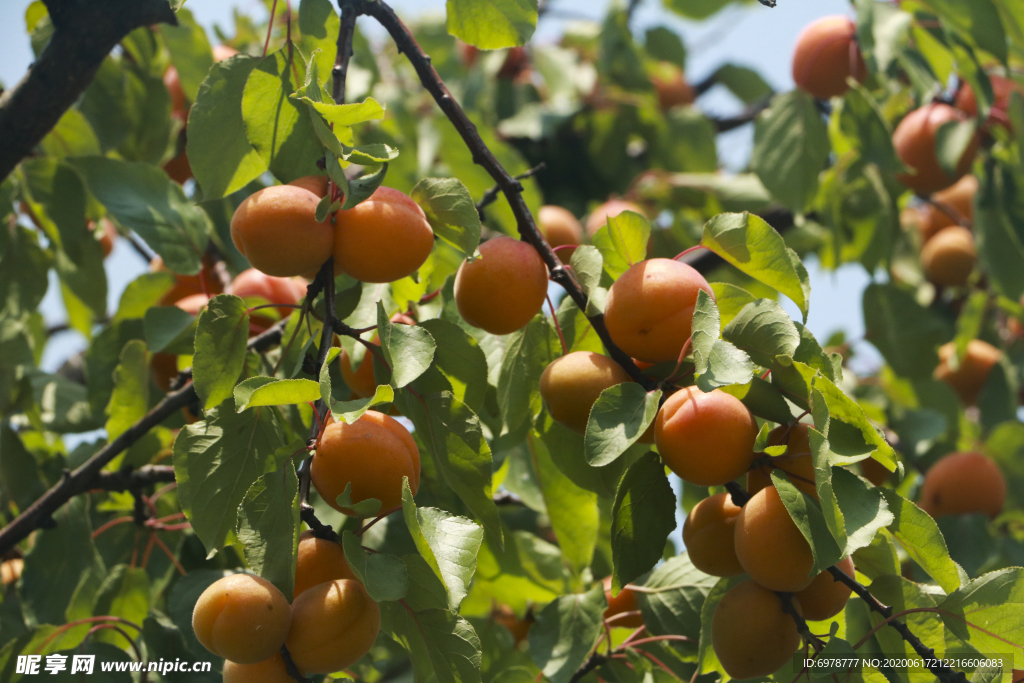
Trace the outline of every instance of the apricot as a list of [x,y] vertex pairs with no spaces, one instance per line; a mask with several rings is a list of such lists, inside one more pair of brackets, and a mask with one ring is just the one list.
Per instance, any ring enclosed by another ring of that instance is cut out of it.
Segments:
[[267,580],[250,574],[235,574],[220,579],[207,588],[200,596],[195,606],[192,619],[193,628],[198,641],[213,654],[240,664],[254,664],[270,658],[278,651],[288,635],[291,621],[291,611],[287,600],[280,590]]
[[22,573],[24,565],[23,559],[19,558],[14,558],[0,563],[0,583],[4,586],[10,585],[18,580]]
[[920,256],[923,269],[928,280],[938,286],[961,287],[966,285],[977,261],[977,250],[973,234],[966,227],[952,226],[943,229],[922,247]]
[[115,242],[119,236],[117,230],[112,221],[106,218],[102,218],[99,222],[99,229],[96,233],[97,239],[100,243],[104,259],[110,256],[113,250]]
[[969,170],[979,147],[979,140],[976,135],[964,152],[957,166],[955,175],[951,176],[940,166],[936,153],[936,138],[939,130],[945,123],[968,120],[967,115],[957,109],[943,103],[931,103],[908,114],[897,127],[893,136],[893,144],[900,159],[913,172],[897,174],[897,178],[912,190],[921,195],[927,195],[949,187]]
[[789,515],[775,487],[767,487],[758,492],[746,503],[737,519],[734,538],[736,554],[741,565],[754,581],[770,590],[790,592],[800,591],[810,585],[813,578],[810,574],[813,564],[813,557],[810,546]]
[[553,418],[567,427],[581,434],[585,433],[591,409],[603,390],[612,386],[632,380],[623,368],[609,357],[593,352],[577,351],[558,358],[546,367],[539,382],[540,393]]
[[494,621],[507,629],[512,635],[517,646],[528,637],[528,633],[535,620],[529,613],[520,619],[508,605],[501,605],[492,610],[491,616]]
[[926,472],[920,495],[920,507],[934,517],[978,513],[983,513],[991,517],[997,516],[1003,509],[1007,492],[1007,486],[1004,476],[995,462],[981,453],[973,452],[962,452],[948,455],[940,459]]
[[742,508],[734,504],[729,493],[720,493],[704,499],[692,508],[684,523],[682,534],[684,543],[691,561],[696,568],[705,573],[713,576],[726,577],[742,574],[743,570],[736,556],[733,540],[736,520]]
[[687,387],[675,393],[662,406],[655,421],[655,442],[665,464],[682,479],[701,486],[723,485],[741,476],[749,467],[753,458],[753,447],[759,430],[754,417],[742,402],[733,396],[717,389],[706,393],[695,387]]
[[786,444],[788,450],[783,455],[771,458],[771,464],[758,466],[747,473],[747,492],[752,494],[772,484],[771,469],[778,469],[787,473],[790,481],[800,490],[818,499],[815,481],[815,471],[809,443],[808,425],[797,423],[791,427],[781,426],[773,430],[769,435],[769,445],[773,446]]
[[[372,354],[368,351],[362,362],[357,369],[353,370],[350,356],[346,350],[342,349],[338,357],[340,374],[354,396],[358,398],[370,398],[375,394],[377,383],[374,370]],[[391,322],[408,325],[415,325],[416,321],[408,316],[401,314],[397,314],[391,317]],[[371,338],[370,343],[380,346],[379,337],[376,334]]]
[[[833,617],[843,610],[852,592],[848,586],[836,580],[830,572],[826,570],[816,576],[808,587],[794,594],[801,607],[803,616],[808,620],[819,621]],[[852,558],[848,557],[836,564],[837,568],[841,570],[848,576],[855,577],[855,570]]]
[[592,238],[598,231],[599,229],[607,224],[607,220],[616,216],[625,211],[632,211],[645,217],[645,211],[637,204],[629,201],[618,199],[611,199],[593,210],[588,217],[585,225],[586,233]]
[[860,83],[867,78],[867,70],[856,37],[856,24],[846,16],[828,16],[811,23],[803,29],[796,41],[792,67],[793,79],[798,88],[821,100],[825,100],[842,95],[850,89],[847,80],[851,76]]
[[358,579],[348,565],[343,549],[339,543],[315,537],[311,531],[304,531],[300,536],[297,552],[297,561],[293,594],[293,599],[314,586],[339,579]]
[[975,338],[968,343],[964,358],[960,360],[959,365],[953,368],[956,358],[956,347],[954,342],[947,343],[938,349],[940,361],[934,373],[934,377],[950,386],[965,405],[974,405],[993,367],[1000,361],[1002,354],[1000,350],[988,343]]
[[[1006,77],[993,74],[988,75],[993,91],[994,97],[990,114],[990,120],[1001,124],[1005,126],[1009,124],[1007,114],[1011,98],[1014,91],[1024,94],[1024,87],[1016,81]],[[978,109],[976,97],[972,86],[966,80],[958,90],[954,103],[956,107],[973,117],[978,116]]]
[[288,185],[302,188],[307,190],[322,198],[327,195],[329,182],[329,177],[322,175],[312,175],[300,177],[288,183]]
[[454,295],[460,314],[471,325],[496,335],[508,334],[525,326],[540,310],[547,294],[548,280],[547,268],[538,253],[531,245],[507,236],[499,236],[481,244],[479,248],[480,257],[463,263],[458,270],[454,286]]
[[194,176],[190,164],[186,151],[183,149],[176,156],[164,164],[163,169],[170,179],[180,185],[182,185]]
[[279,651],[273,657],[254,664],[241,664],[229,661],[224,661],[223,674],[223,683],[294,683],[294,679],[289,675],[282,655]]
[[408,477],[411,490],[415,495],[418,488],[420,473],[419,451],[412,436],[403,425],[387,415],[374,411],[368,411],[351,425],[344,422],[335,422],[325,428],[311,466],[311,478],[316,489],[329,505],[348,515],[354,514],[336,502],[337,497],[351,484],[351,499],[354,504],[367,499],[378,499],[382,505],[380,512],[384,513],[401,506],[403,477]]
[[424,212],[416,202],[400,191],[381,186],[370,197],[351,209],[338,211],[336,215],[334,258],[336,271],[346,273],[357,280],[374,283],[392,282],[413,274],[424,264],[433,249],[434,235]]
[[800,636],[794,619],[784,611],[780,596],[752,581],[744,581],[727,592],[716,607],[712,619],[711,632],[713,648],[720,662],[731,677],[738,679],[766,677],[779,669],[790,659],[800,646]]
[[957,218],[969,223],[973,220],[973,202],[979,186],[977,178],[972,175],[966,175],[948,188],[932,195],[932,200],[940,206],[928,204],[919,212],[921,220],[916,224],[922,237],[922,242],[926,242],[944,228],[960,224]]
[[[286,318],[293,312],[292,306],[298,305],[305,297],[307,286],[295,279],[269,276],[254,268],[250,268],[242,272],[232,281],[230,293],[245,299],[257,298],[263,301],[253,304],[260,305],[264,302],[274,304],[283,304],[276,309],[281,319]],[[260,311],[250,312],[250,334],[259,334],[278,322],[268,315],[261,315]]]
[[294,600],[292,624],[287,637],[286,645],[295,664],[305,675],[330,673],[347,668],[364,656],[372,646],[379,632],[381,618],[379,605],[369,597],[361,583],[353,580],[341,579],[317,585],[305,591]]
[[636,601],[635,593],[628,584],[615,596],[611,596],[611,576],[604,578],[603,585],[608,606],[603,616],[605,621],[611,620],[610,626],[625,628],[636,629],[644,625],[642,614],[638,614],[639,610]]
[[[537,215],[537,224],[548,243],[553,249],[563,246],[576,246],[583,243],[583,227],[574,215],[563,207],[552,205],[545,205],[540,208]],[[557,253],[559,258],[565,265],[570,262],[572,250],[566,249]]]
[[690,266],[670,259],[656,258],[639,262],[622,274],[610,288],[606,302],[605,322],[612,339],[624,352],[637,359],[653,363],[676,361],[691,334],[692,319],[699,291],[703,290],[713,297],[712,289],[702,275]]
[[[187,296],[209,292],[212,296],[223,292],[222,282],[215,272],[215,263],[211,258],[204,256],[200,273],[195,275],[183,275],[175,273],[175,284],[159,299],[158,306],[171,306]],[[150,272],[162,272],[168,270],[159,255],[150,262]]]
[[656,91],[660,108],[667,111],[677,106],[684,106],[692,104],[696,98],[695,92],[688,82],[682,69],[668,62],[661,62],[651,76],[651,81]]
[[262,189],[247,197],[236,209],[231,221],[230,231],[235,246],[247,258],[251,265],[266,274],[281,277],[291,277],[317,270],[332,254],[335,239],[334,230],[329,221],[316,222],[315,213],[319,198],[310,191],[295,186],[279,185]]

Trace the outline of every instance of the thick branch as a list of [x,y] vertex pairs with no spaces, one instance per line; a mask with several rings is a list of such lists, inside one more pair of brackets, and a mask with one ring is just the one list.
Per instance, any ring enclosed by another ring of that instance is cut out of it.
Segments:
[[339,104],[344,103],[348,68],[353,52],[353,40],[358,12],[352,6],[342,5],[341,10],[341,20],[337,44],[337,52],[335,64],[332,71],[333,79],[333,90],[332,95],[335,102]]
[[[342,9],[349,6],[377,20],[391,36],[398,50],[408,58],[424,87],[451,122],[473,155],[473,162],[485,169],[497,183],[512,209],[522,239],[534,247],[547,266],[552,280],[562,286],[582,312],[587,310],[587,296],[541,234],[522,194],[523,186],[509,174],[486,145],[473,123],[459,105],[430,63],[430,58],[388,4],[380,0],[339,0]],[[629,356],[613,342],[604,323],[604,315],[589,316],[590,323],[613,360],[623,367],[632,379],[647,390],[655,389],[655,381],[644,375]]]
[[167,0],[108,0],[104,2],[86,2],[79,0],[45,0],[54,28],[52,38],[38,59],[18,84],[0,96],[0,180],[6,178],[21,160],[27,156],[85,91],[104,59],[119,42],[134,29],[160,23],[178,24]]
[[114,472],[101,472],[85,487],[90,490],[123,491],[137,491],[147,486],[158,483],[169,483],[175,481],[174,466],[147,465],[135,470],[121,470]]

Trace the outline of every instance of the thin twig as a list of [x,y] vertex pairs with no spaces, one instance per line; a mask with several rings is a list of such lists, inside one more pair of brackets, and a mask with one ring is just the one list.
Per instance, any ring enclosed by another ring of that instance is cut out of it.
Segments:
[[[333,342],[334,328],[333,324],[336,320],[335,301],[335,288],[333,258],[329,258],[322,266],[316,277],[322,284],[324,293],[324,323],[322,329],[319,349],[315,363],[315,373],[318,378]],[[320,426],[326,418],[330,408],[321,396],[314,405],[314,418],[311,423],[306,445],[312,445],[316,443],[321,432]],[[305,459],[300,466],[298,472],[301,501],[309,502],[311,459]],[[311,305],[312,300],[306,302]]]
[[[479,217],[482,222],[486,219],[485,212],[486,207],[496,201],[501,191],[501,187],[496,184],[485,192],[481,199],[475,205]],[[533,176],[546,168],[546,163],[542,162],[527,171],[519,175],[515,176],[515,180],[521,181]]]

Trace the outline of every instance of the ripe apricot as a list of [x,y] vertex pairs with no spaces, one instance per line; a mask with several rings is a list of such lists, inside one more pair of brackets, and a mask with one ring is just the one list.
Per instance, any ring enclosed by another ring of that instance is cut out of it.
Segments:
[[[1009,122],[1007,114],[1011,98],[1014,91],[1024,94],[1024,87],[1016,81],[999,75],[991,74],[988,75],[993,91],[994,97],[990,113],[990,120],[1008,127]],[[966,80],[958,90],[955,100],[955,106],[970,116],[977,116],[978,110],[976,97],[972,87]]]
[[0,584],[6,586],[17,581],[20,577],[22,573],[24,565],[23,559],[19,558],[14,558],[0,563]]
[[792,592],[802,590],[810,584],[813,578],[810,574],[814,562],[810,546],[789,515],[775,487],[768,487],[758,492],[746,503],[737,519],[734,538],[736,554],[741,565],[754,581],[770,590]]
[[351,511],[338,505],[336,499],[351,483],[351,499],[354,504],[367,499],[378,499],[382,505],[380,512],[384,513],[401,506],[403,477],[408,477],[411,490],[415,494],[418,488],[420,473],[419,451],[412,436],[403,425],[387,415],[374,411],[368,411],[351,425],[344,422],[335,422],[326,427],[311,466],[312,483],[328,504],[346,514],[353,515]]
[[316,222],[315,211],[320,198],[307,190],[287,184],[262,189],[247,197],[238,207],[232,217],[230,231],[235,246],[249,261],[252,266],[269,275],[280,277],[291,277],[317,270],[330,256],[334,247],[334,230],[329,221]]
[[618,199],[611,199],[593,210],[588,217],[585,225],[586,233],[592,238],[598,231],[599,229],[607,224],[607,220],[616,216],[625,211],[632,211],[645,217],[645,211],[637,204],[629,201]]
[[720,493],[704,499],[692,508],[684,523],[682,534],[684,543],[691,561],[696,568],[703,572],[714,576],[725,577],[741,574],[743,570],[736,556],[733,540],[736,520],[742,508],[734,504],[729,493]]
[[784,611],[780,596],[752,581],[744,581],[727,592],[716,607],[711,624],[712,644],[717,657],[729,675],[736,679],[757,678],[770,675],[783,666],[797,650],[800,644],[800,636],[793,618]]
[[808,425],[797,423],[791,427],[781,426],[773,430],[769,435],[769,445],[773,446],[786,444],[788,450],[783,455],[771,458],[771,465],[761,465],[747,472],[747,492],[752,494],[772,484],[771,469],[780,469],[788,474],[790,482],[800,490],[816,498],[818,497],[815,481],[815,471],[809,443]]
[[460,314],[471,325],[496,335],[508,334],[525,326],[540,310],[547,294],[548,280],[547,268],[536,250],[530,244],[505,236],[500,236],[483,243],[479,246],[480,257],[462,264],[457,273],[454,288],[455,298]]
[[966,175],[948,188],[932,195],[933,204],[926,205],[919,212],[921,219],[917,224],[922,237],[922,242],[926,242],[941,230],[960,223],[959,218],[968,223],[973,220],[973,202],[979,186],[977,178],[972,175]]
[[[204,256],[200,273],[195,275],[183,275],[175,273],[175,284],[159,299],[158,306],[171,306],[189,295],[208,293],[215,295],[223,292],[223,285],[221,279],[216,275],[214,260]],[[159,255],[150,262],[150,272],[162,272],[168,270]]]
[[796,40],[792,66],[793,79],[798,88],[821,100],[825,100],[842,95],[849,90],[847,78],[852,77],[860,83],[867,78],[867,70],[856,37],[856,24],[846,16],[828,16],[814,22],[805,27]]
[[[376,390],[377,382],[374,371],[372,354],[368,351],[359,367],[353,370],[350,356],[346,350],[342,349],[338,357],[340,374],[354,396],[358,398],[369,398],[373,396]],[[416,321],[408,316],[401,314],[397,314],[391,317],[391,322],[408,325],[415,325]],[[376,334],[371,338],[370,343],[380,346],[379,337]]]
[[327,195],[329,179],[324,175],[311,175],[301,177],[291,181],[288,185],[302,188],[307,190],[322,198]]
[[416,202],[400,191],[382,186],[377,189],[371,197],[350,209],[338,211],[336,215],[334,258],[336,269],[364,282],[379,283],[392,282],[413,274],[424,264],[433,249],[434,235],[424,212]]
[[225,661],[223,669],[223,683],[294,683],[294,679],[289,675],[282,655],[279,651],[273,657],[254,664],[241,664],[229,661]]
[[920,495],[920,507],[934,517],[978,513],[983,513],[991,517],[997,516],[1003,509],[1007,492],[1007,486],[1004,476],[996,463],[981,453],[973,452],[962,452],[948,455],[937,461],[926,473]]
[[500,605],[493,610],[491,615],[494,621],[507,629],[512,635],[517,646],[528,637],[528,633],[535,620],[531,614],[527,613],[523,618],[519,618],[509,606],[505,605]]
[[692,319],[699,291],[703,290],[713,297],[712,289],[702,275],[690,266],[670,259],[656,258],[639,262],[622,274],[610,288],[606,302],[605,322],[612,339],[621,349],[634,358],[653,363],[676,361],[691,333]]
[[974,339],[968,343],[964,357],[954,369],[956,358],[956,346],[952,341],[939,348],[938,353],[940,362],[934,373],[934,377],[950,386],[965,405],[974,405],[992,369],[1002,357],[1002,351],[982,340]]
[[292,607],[293,617],[286,644],[296,666],[305,674],[331,673],[349,667],[365,655],[373,645],[379,631],[381,618],[379,605],[369,597],[362,584],[353,580],[342,579],[317,585],[305,591],[295,599]]
[[[583,227],[574,215],[563,207],[552,205],[545,205],[540,208],[537,215],[537,225],[547,241],[553,249],[564,246],[577,246],[583,242]],[[570,261],[573,249],[565,249],[558,252],[559,259],[567,265]]]
[[666,111],[677,106],[684,106],[692,104],[696,98],[694,90],[688,82],[682,69],[673,64],[666,62],[660,62],[651,77],[651,81],[656,91],[660,108]]
[[604,578],[603,585],[608,606],[603,616],[604,620],[611,620],[609,626],[634,629],[644,626],[642,614],[638,614],[639,610],[636,601],[635,593],[628,584],[615,596],[611,596],[611,576]]
[[[830,572],[826,570],[816,576],[808,587],[794,594],[801,607],[803,616],[809,620],[818,621],[828,619],[836,615],[843,610],[853,590],[836,580]],[[855,570],[852,558],[848,557],[836,564],[838,568],[851,578],[855,578]]]
[[212,47],[212,51],[213,57],[215,62],[219,62],[229,58],[238,54],[238,50],[226,45],[220,44]]
[[632,380],[622,367],[609,357],[593,352],[577,351],[558,358],[546,367],[539,382],[540,393],[553,418],[579,434],[585,433],[591,409],[603,390],[612,386]]
[[754,417],[742,402],[733,396],[717,389],[706,393],[695,387],[687,387],[675,393],[662,405],[655,422],[655,440],[661,457],[669,468],[686,481],[702,486],[723,485],[741,476],[749,467],[753,458],[753,448],[758,431]]
[[304,531],[300,536],[297,553],[297,560],[293,593],[293,599],[314,586],[323,583],[340,579],[357,579],[348,564],[341,545],[332,541],[315,537],[311,531]]
[[[306,295],[306,285],[292,278],[281,278],[267,275],[253,267],[242,272],[232,281],[230,293],[245,299],[258,299],[258,302],[249,302],[253,305],[261,305],[265,303],[283,304],[276,309],[281,319],[288,317],[294,310],[291,306],[298,305]],[[250,314],[250,334],[257,334],[273,326],[277,321],[259,311],[255,311]]]
[[897,127],[893,136],[893,144],[900,159],[913,172],[897,174],[897,178],[916,193],[926,195],[949,187],[969,170],[979,147],[979,140],[976,135],[964,152],[957,166],[955,175],[951,176],[940,166],[936,153],[936,142],[939,129],[946,123],[967,120],[966,114],[946,104],[932,102],[908,114]]
[[920,256],[923,269],[928,280],[938,286],[961,287],[966,285],[977,261],[977,250],[973,234],[966,228],[959,226],[952,226],[943,229],[922,247]]
[[291,613],[287,599],[273,584],[262,578],[248,574],[236,574],[217,580],[201,594],[194,608],[192,623],[196,637],[203,646],[216,655],[240,664],[254,664],[270,658],[278,652],[289,632]]

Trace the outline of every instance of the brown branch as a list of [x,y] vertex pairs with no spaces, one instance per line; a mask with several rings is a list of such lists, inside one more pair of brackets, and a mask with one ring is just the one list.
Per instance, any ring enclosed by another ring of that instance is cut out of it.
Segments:
[[348,68],[353,52],[353,44],[356,21],[358,17],[358,12],[352,6],[345,5],[341,6],[341,20],[337,44],[337,54],[335,64],[332,70],[333,81],[332,96],[335,102],[339,104],[344,103]]
[[[316,276],[316,281],[323,287],[324,297],[324,320],[319,348],[314,368],[316,377],[319,378],[320,373],[333,342],[334,326],[336,322],[335,299],[334,262],[332,257],[325,262]],[[320,434],[320,424],[327,418],[330,408],[322,397],[315,402],[307,443],[310,447],[315,444]],[[306,458],[301,464],[298,471],[301,500],[304,504],[308,502],[310,487],[310,476],[311,458]],[[312,299],[307,303],[312,304]]]
[[115,46],[134,29],[160,23],[177,24],[177,19],[166,0],[108,0],[104,2],[85,2],[78,0],[45,0],[54,29],[52,37],[40,56],[17,85],[0,96],[0,180],[6,178],[22,159],[28,156],[68,109],[76,102],[92,81],[100,65]]
[[[499,185],[495,185],[484,193],[481,199],[475,205],[478,215],[481,221],[485,221],[485,209],[497,199],[501,189]],[[546,163],[542,162],[527,171],[519,175],[515,176],[515,180],[520,181],[531,177],[546,168]]]
[[[564,266],[540,232],[522,194],[522,186],[501,164],[483,141],[475,126],[452,95],[432,65],[431,60],[390,6],[382,0],[338,0],[341,8],[352,7],[360,14],[371,16],[389,33],[399,51],[407,57],[419,77],[422,84],[454,126],[471,152],[474,163],[484,168],[496,182],[507,199],[516,218],[521,239],[535,248],[547,266],[551,280],[562,286],[582,312],[587,310],[587,296],[568,270]],[[643,374],[630,357],[613,342],[604,323],[603,314],[587,317],[611,358],[621,365],[633,380],[649,391],[655,388],[655,381]]]
[[756,120],[757,116],[770,106],[771,96],[761,101],[746,107],[742,113],[732,117],[717,118],[711,117],[709,118],[717,133],[724,133],[741,127]]
[[101,472],[85,487],[90,490],[102,489],[108,491],[136,491],[152,484],[174,482],[175,478],[173,466],[147,465],[135,470],[128,469],[111,472]]

